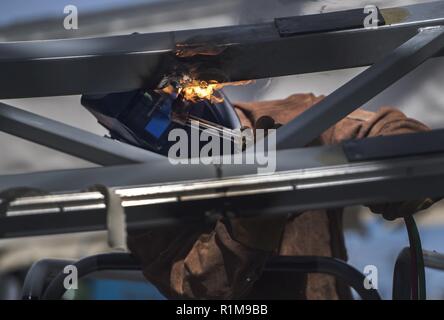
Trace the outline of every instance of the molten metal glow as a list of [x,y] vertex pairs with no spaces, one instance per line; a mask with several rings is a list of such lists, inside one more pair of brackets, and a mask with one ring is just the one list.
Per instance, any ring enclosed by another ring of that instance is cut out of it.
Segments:
[[181,92],[186,100],[190,101],[195,102],[199,100],[206,99],[216,103],[224,100],[219,98],[214,95],[214,91],[223,87],[223,85],[218,83],[214,81],[210,81],[208,82],[204,81],[192,80],[192,81],[184,83]]
[[183,98],[188,101],[195,102],[202,100],[208,100],[214,103],[218,103],[223,102],[223,98],[215,95],[215,91],[219,90],[226,86],[232,86],[245,85],[253,82],[251,81],[243,81],[233,82],[219,83],[215,80],[205,81],[192,79],[186,76],[185,76],[179,81],[179,85],[177,89],[170,85],[163,88],[163,92],[170,94],[174,93],[178,94],[182,94]]

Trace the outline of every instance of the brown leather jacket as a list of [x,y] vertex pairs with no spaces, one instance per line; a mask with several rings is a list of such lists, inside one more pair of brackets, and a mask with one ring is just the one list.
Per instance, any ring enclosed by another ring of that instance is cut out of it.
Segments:
[[[254,223],[243,223],[242,219],[235,221],[220,220],[214,227],[207,227],[173,228],[149,231],[128,237],[128,247],[141,262],[145,277],[159,288],[161,292],[169,298],[229,299],[244,298],[331,299],[350,298],[350,291],[342,283],[327,275],[317,274],[263,273],[262,268],[271,255],[305,255],[332,256],[345,260],[347,259],[342,230],[342,210],[313,210],[280,218],[259,219]],[[427,130],[426,126],[415,120],[407,118],[402,112],[386,107],[375,113],[359,109],[351,114],[321,135],[315,144],[334,144],[347,139],[357,139],[374,136],[399,134]],[[283,100],[237,104],[236,109],[244,125],[254,128],[257,120],[263,116],[271,116],[276,123],[285,124],[321,99],[311,94],[295,94]],[[389,204],[370,207],[378,213],[397,215],[396,211],[403,210],[403,204]],[[423,207],[415,207],[415,212]]]

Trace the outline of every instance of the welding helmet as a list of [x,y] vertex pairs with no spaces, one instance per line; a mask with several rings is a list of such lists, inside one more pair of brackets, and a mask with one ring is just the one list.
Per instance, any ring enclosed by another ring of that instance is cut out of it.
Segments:
[[[109,132],[111,138],[167,156],[170,146],[176,142],[168,140],[168,133],[175,128],[180,128],[190,133],[192,129],[202,130],[210,128],[215,132],[226,130],[240,129],[241,123],[233,107],[227,98],[221,91],[215,91],[214,95],[219,102],[203,99],[195,102],[187,101],[180,96],[164,92],[160,90],[144,90],[140,89],[127,92],[115,93],[103,95],[82,95],[81,104],[86,107]],[[192,127],[198,123],[198,128]],[[202,142],[198,143],[202,148]]]

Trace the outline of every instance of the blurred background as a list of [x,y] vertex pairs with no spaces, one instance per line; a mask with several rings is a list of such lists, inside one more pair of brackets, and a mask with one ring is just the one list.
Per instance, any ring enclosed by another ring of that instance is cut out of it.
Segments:
[[[270,21],[276,17],[318,13],[361,7],[370,4],[385,7],[430,2],[417,0],[375,0],[369,1],[319,0],[223,0],[217,1],[183,0],[1,0],[0,5],[0,41],[13,41],[84,37],[151,32],[242,24]],[[346,209],[346,237],[349,253],[350,263],[362,271],[365,265],[374,265],[378,267],[379,277],[379,290],[384,298],[391,298],[393,266],[399,251],[409,243],[403,224],[395,222],[387,223],[360,206]],[[94,233],[7,240],[0,240],[0,298],[7,299],[18,298],[23,277],[31,263],[44,257],[76,258],[108,250],[103,232]],[[434,128],[444,127],[444,94],[441,87],[444,82],[444,59],[438,58],[426,63],[366,104],[363,108],[375,110],[384,105],[396,106],[409,116],[417,119]],[[230,87],[223,90],[232,101],[242,100],[246,101],[284,98],[293,93],[312,92],[317,95],[327,95],[356,75],[364,70],[364,67],[342,70],[259,80],[247,87]],[[90,167],[95,165],[84,161],[0,132],[0,174],[11,174],[47,170]],[[4,102],[12,105],[102,135],[106,133],[80,104],[80,96],[65,96],[29,99],[9,100]],[[81,298],[114,299],[120,298],[161,299],[160,294],[147,284],[135,283],[125,283],[113,280],[97,280],[84,283]],[[424,249],[444,252],[444,204],[439,203],[426,212],[417,215]],[[444,274],[427,268],[428,297],[434,299],[444,299]],[[67,30],[63,29],[64,7],[69,4],[76,5],[79,11],[79,30]]]

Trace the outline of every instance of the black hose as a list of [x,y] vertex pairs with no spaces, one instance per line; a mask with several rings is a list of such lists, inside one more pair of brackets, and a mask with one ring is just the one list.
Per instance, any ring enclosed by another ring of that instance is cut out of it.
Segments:
[[412,297],[412,268],[411,249],[405,246],[399,254],[396,260],[393,276],[393,283],[392,300],[410,300]]
[[409,239],[411,256],[412,260],[412,268],[414,272],[412,272],[412,299],[426,300],[426,289],[425,270],[423,253],[422,246],[418,229],[414,219],[412,215],[409,215],[404,218],[408,234]]

